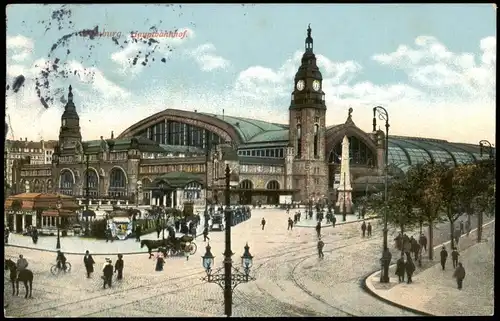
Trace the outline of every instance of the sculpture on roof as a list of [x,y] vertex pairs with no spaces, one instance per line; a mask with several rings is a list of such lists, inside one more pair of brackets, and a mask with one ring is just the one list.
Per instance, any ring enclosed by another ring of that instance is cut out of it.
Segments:
[[100,148],[101,152],[105,152],[109,151],[109,147],[107,142],[103,139],[103,136],[101,136]]

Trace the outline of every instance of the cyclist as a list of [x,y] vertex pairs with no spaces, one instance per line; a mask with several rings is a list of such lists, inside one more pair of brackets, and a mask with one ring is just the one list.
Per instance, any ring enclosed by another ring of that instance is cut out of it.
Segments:
[[56,257],[57,265],[58,269],[62,269],[62,270],[66,271],[66,258],[64,254],[59,249],[57,252],[57,259]]

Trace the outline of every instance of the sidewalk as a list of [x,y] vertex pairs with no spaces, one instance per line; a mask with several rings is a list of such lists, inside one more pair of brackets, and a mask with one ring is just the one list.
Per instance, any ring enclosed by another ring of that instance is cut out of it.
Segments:
[[[339,225],[350,223],[354,223],[359,222],[360,224],[363,220],[364,219],[359,219],[357,215],[351,214],[350,214],[346,216],[346,220],[344,223],[342,214],[335,214],[336,220],[336,226]],[[313,219],[302,219],[294,225],[294,227],[298,227],[315,228],[317,224],[317,220],[316,220],[313,215]],[[326,219],[323,219],[321,226],[324,227],[332,226],[332,223],[326,223]],[[375,218],[377,217],[366,217],[364,220],[368,221]]]
[[487,241],[476,244],[477,230],[473,230],[469,237],[462,236],[459,243],[460,256],[459,261],[463,263],[466,273],[463,290],[458,290],[456,281],[453,277],[454,270],[452,265],[449,244],[445,242],[449,255],[444,272],[439,263],[439,251],[442,245],[436,246],[434,264],[423,270],[418,267],[411,284],[399,283],[395,276],[394,265],[390,269],[390,284],[379,284],[380,270],[370,276],[364,281],[369,291],[382,300],[394,305],[400,306],[426,314],[438,316],[479,316],[493,315],[494,299],[494,221],[483,228],[484,237]]
[[[79,236],[60,237],[61,251],[67,254],[84,254],[86,250],[95,255],[116,255],[120,253],[124,255],[130,254],[147,253],[147,247],[141,248],[140,243],[135,241],[135,239],[117,240],[110,242],[100,239],[79,237]],[[12,233],[9,237],[9,243],[4,246],[35,249],[52,252],[56,252],[56,245],[57,237],[53,236],[40,236],[36,245],[34,244],[31,237]],[[157,233],[153,232],[141,236],[141,240],[146,239],[157,240]],[[197,237],[202,235],[204,227],[204,219],[202,216],[200,223],[197,228]],[[165,229],[165,239],[168,235],[168,231]],[[160,233],[160,238],[163,236]]]

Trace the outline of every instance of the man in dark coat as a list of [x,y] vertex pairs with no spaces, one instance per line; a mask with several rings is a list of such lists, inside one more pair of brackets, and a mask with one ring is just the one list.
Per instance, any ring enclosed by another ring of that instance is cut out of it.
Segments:
[[426,252],[427,252],[427,240],[426,236],[422,233],[420,236],[419,241],[419,243],[422,249]]
[[38,230],[34,227],[32,230],[32,239],[34,244],[37,244],[38,238]]
[[161,223],[159,222],[157,222],[156,229],[157,234],[157,238],[161,237],[160,236],[161,230],[162,232]]
[[111,260],[108,258],[106,258],[106,263],[103,268],[103,281],[104,279],[103,288],[105,289],[107,284],[108,285],[110,289],[112,285],[113,267]]
[[122,254],[118,254],[118,258],[116,262],[115,263],[115,272],[117,272],[117,280],[121,280],[123,277],[123,271],[124,265],[123,256]]
[[455,271],[453,276],[456,278],[457,282],[458,289],[461,290],[463,285],[463,279],[464,279],[466,274],[463,266],[462,263],[458,263],[458,265]]
[[415,270],[415,266],[411,258],[411,256],[408,256],[405,264],[405,268],[407,276],[407,284],[413,283],[412,282],[412,276]]
[[86,270],[87,274],[87,278],[90,278],[92,273],[94,272],[94,267],[92,266],[96,263],[95,262],[93,258],[91,254],[90,256],[88,249],[85,253],[84,259],[83,260]]
[[318,255],[320,259],[324,258],[323,250],[324,246],[324,242],[323,242],[320,237],[317,244],[318,254]]
[[362,233],[362,237],[365,237],[366,229],[366,227],[367,229],[366,224],[364,220],[361,226]]
[[288,218],[288,223],[287,230],[293,229],[293,220],[290,218]]
[[448,251],[447,253],[445,246],[443,246],[440,253],[440,260],[442,268],[442,270],[445,270],[445,266],[448,255]]
[[458,252],[456,248],[453,248],[451,255],[452,258],[453,268],[456,268],[458,265],[458,258],[460,254]]
[[321,237],[321,222],[318,222],[315,229],[316,229],[318,239],[319,238]]
[[404,256],[401,256],[398,260],[396,266],[396,274],[398,277],[399,282],[404,282],[405,276],[405,265]]
[[336,218],[334,214],[332,214],[332,227],[335,227],[336,223]]
[[372,227],[370,221],[367,226],[367,236],[370,237],[372,236]]
[[266,222],[266,221],[263,217],[261,221],[262,230],[264,230]]
[[136,229],[135,233],[136,231],[136,241],[139,242],[140,242],[140,238],[142,229],[140,225],[137,225]]

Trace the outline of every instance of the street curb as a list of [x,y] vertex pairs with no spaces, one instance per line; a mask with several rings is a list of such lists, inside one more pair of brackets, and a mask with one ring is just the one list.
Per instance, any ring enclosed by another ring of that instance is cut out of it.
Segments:
[[[102,253],[90,253],[95,256],[106,255],[111,256],[120,254],[125,255],[127,255],[148,254],[147,250],[143,251],[130,252]],[[9,247],[7,246],[18,248],[32,250],[44,252],[49,252],[56,253],[57,251],[58,250],[42,249],[25,246],[12,244],[7,243],[9,244],[5,244],[5,247]],[[70,255],[85,255],[85,252],[64,252],[65,254]],[[196,237],[202,236],[204,234],[202,233],[196,235]]]
[[[361,282],[361,286],[367,293],[381,301],[382,301],[390,305],[407,311],[425,316],[435,316],[435,315],[406,306],[390,300],[383,297],[379,295],[368,286],[367,280],[375,276],[377,274],[382,272],[378,269],[364,277]],[[448,241],[442,243],[434,246],[433,250],[437,250],[444,245],[451,243],[449,239]],[[495,222],[495,219],[494,219],[482,225],[483,228]],[[468,232],[471,233],[477,231],[478,227]],[[389,269],[397,265],[395,264],[390,264]],[[467,233],[463,233],[460,237],[468,235]],[[438,264],[438,262],[435,263]],[[478,244],[480,243],[475,243]]]
[[[380,216],[374,216],[376,217],[371,217],[363,219],[360,219],[352,221],[340,222],[335,224],[335,226],[348,224],[357,223],[364,221],[368,221],[380,218]],[[304,228],[314,228],[317,226],[314,226],[296,225],[294,223],[293,227]],[[330,227],[333,225],[331,224],[326,224],[321,226],[323,228]]]
[[[361,279],[360,285],[363,290],[373,297],[385,303],[390,305],[415,314],[423,316],[434,316],[434,315],[405,306],[390,300],[378,295],[368,287],[367,282],[368,279],[372,277],[372,276],[376,273],[372,272],[365,277]],[[378,273],[381,270],[377,270]]]

